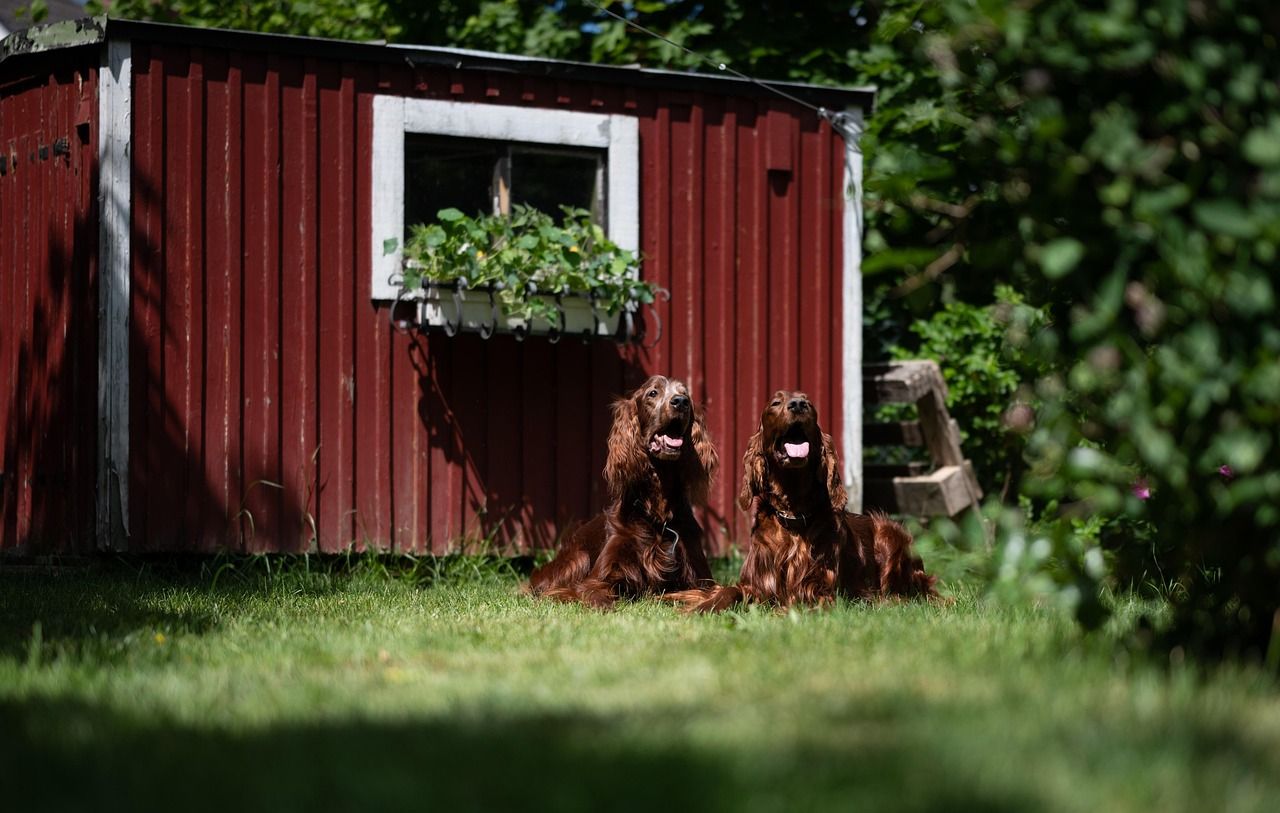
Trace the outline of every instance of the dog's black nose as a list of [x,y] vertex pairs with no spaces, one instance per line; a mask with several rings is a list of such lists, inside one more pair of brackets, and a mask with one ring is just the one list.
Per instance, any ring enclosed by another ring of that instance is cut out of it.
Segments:
[[687,408],[690,404],[690,400],[687,396],[679,395],[673,396],[670,402],[673,408],[682,410]]
[[787,407],[789,411],[795,414],[802,414],[810,409],[810,405],[808,400],[796,398],[788,401]]

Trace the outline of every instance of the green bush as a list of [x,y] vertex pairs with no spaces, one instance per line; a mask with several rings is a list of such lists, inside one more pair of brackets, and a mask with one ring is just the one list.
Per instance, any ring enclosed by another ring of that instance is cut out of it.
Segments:
[[[1029,492],[1085,513],[1151,522],[1158,543],[1139,553],[1112,539],[1115,548],[1151,562],[1177,590],[1170,642],[1215,654],[1248,654],[1280,664],[1280,467],[1280,328],[1275,317],[1276,248],[1280,240],[1280,57],[1276,39],[1277,11],[1268,3],[1243,0],[1093,4],[1056,0],[1025,4],[939,2],[946,19],[921,48],[950,94],[947,115],[968,120],[967,165],[986,168],[971,180],[981,193],[970,235],[967,273],[1024,279],[1027,300],[1047,305],[1051,324],[1033,350],[1050,371],[1035,387],[1040,408],[1030,442]],[[1051,542],[1096,591],[1096,575],[1058,533]]]
[[1044,327],[1044,313],[1027,305],[1021,296],[1008,286],[996,286],[996,303],[981,306],[959,301],[948,303],[927,319],[917,320],[909,328],[918,341],[892,348],[893,358],[926,358],[938,361],[948,387],[947,406],[961,430],[965,453],[972,462],[984,491],[1008,500],[1016,496],[1022,469],[1022,453],[1033,407],[1032,388],[1043,368],[1029,351],[1029,338]]

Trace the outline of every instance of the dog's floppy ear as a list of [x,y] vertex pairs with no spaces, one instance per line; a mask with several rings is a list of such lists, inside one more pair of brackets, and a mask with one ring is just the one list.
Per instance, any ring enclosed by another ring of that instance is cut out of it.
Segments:
[[623,497],[628,483],[637,479],[643,474],[647,459],[642,443],[637,401],[633,396],[617,399],[612,405],[613,422],[608,439],[608,451],[604,474],[610,496],[615,502]]
[[705,414],[701,408],[695,407],[689,433],[693,454],[684,456],[689,469],[685,474],[685,481],[688,487],[690,502],[695,505],[705,505],[708,498],[710,486],[718,469],[718,454],[706,425]]
[[832,437],[824,433],[822,437],[822,452],[819,475],[826,485],[832,508],[837,514],[844,511],[848,501],[847,493],[843,483],[843,475],[842,470]]
[[745,511],[749,510],[754,497],[763,493],[766,489],[765,483],[766,473],[766,461],[763,449],[763,427],[755,432],[751,437],[743,457],[744,472],[742,486],[738,500],[740,510]]

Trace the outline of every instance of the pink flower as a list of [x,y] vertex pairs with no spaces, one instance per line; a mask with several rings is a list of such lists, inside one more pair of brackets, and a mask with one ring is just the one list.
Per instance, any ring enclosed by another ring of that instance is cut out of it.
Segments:
[[1218,473],[1228,482],[1234,478],[1234,473],[1229,465],[1224,464],[1218,469]]
[[1140,477],[1132,484],[1132,493],[1140,500],[1146,501],[1150,498],[1151,491],[1146,477]]

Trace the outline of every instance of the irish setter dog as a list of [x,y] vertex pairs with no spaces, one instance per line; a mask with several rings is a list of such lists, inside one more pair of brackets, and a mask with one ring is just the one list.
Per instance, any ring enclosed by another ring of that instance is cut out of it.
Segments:
[[682,590],[713,582],[703,547],[703,532],[694,515],[694,506],[704,504],[719,461],[700,409],[692,401],[684,383],[656,375],[630,395],[615,402],[604,475],[610,501],[602,514],[568,532],[555,558],[531,574],[530,589],[533,594],[605,608],[619,598]]
[[698,611],[719,611],[745,600],[783,606],[825,604],[838,595],[857,600],[896,596],[935,596],[935,578],[925,573],[922,561],[911,552],[912,538],[902,526],[881,514],[860,515],[848,513],[840,465],[831,436],[821,432],[816,409],[804,392],[777,391],[763,414],[759,430],[751,437],[744,459],[745,472],[739,503],[743,511],[753,510],[750,544],[737,585],[687,590],[666,597]]

